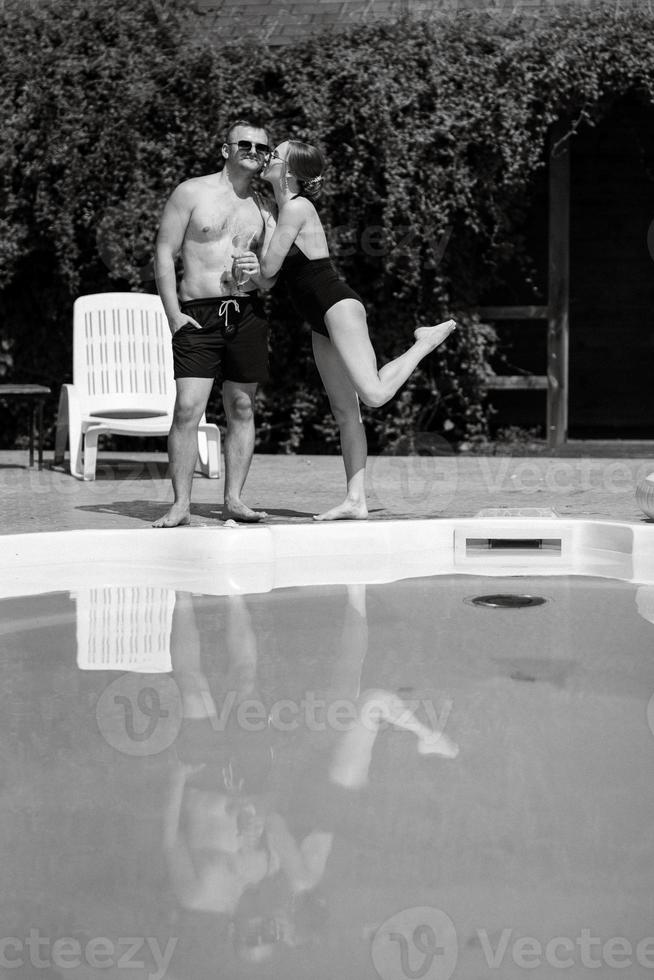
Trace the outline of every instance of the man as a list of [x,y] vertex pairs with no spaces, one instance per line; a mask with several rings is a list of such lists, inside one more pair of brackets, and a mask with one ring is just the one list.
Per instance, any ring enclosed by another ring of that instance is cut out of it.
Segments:
[[[241,119],[231,125],[221,150],[225,167],[216,173],[184,181],[174,191],[165,206],[157,238],[155,257],[156,284],[171,328],[177,391],[173,422],[168,439],[168,446],[174,501],[167,513],[154,523],[154,527],[173,527],[190,523],[190,497],[198,449],[198,427],[216,377],[222,379],[222,393],[227,425],[224,443],[225,473],[223,518],[246,522],[260,521],[267,514],[253,511],[240,500],[254,450],[254,402],[257,385],[268,380],[268,329],[257,290],[270,288],[275,280],[262,278],[258,259],[274,230],[274,219],[267,207],[250,186],[262,167],[269,147],[265,129]],[[181,251],[184,276],[177,288],[174,262]],[[235,253],[243,256],[233,267]]]
[[175,746],[178,763],[173,772],[164,826],[164,847],[173,888],[181,908],[194,912],[234,914],[244,890],[257,884],[270,873],[270,855],[264,836],[273,754],[273,730],[264,716],[261,724],[245,725],[239,707],[261,703],[257,682],[258,648],[250,612],[243,596],[227,596],[224,606],[226,664],[224,670],[217,665],[219,651],[209,645],[204,651],[198,621],[197,599],[182,591],[176,595],[170,642],[171,664],[180,690],[183,721]]

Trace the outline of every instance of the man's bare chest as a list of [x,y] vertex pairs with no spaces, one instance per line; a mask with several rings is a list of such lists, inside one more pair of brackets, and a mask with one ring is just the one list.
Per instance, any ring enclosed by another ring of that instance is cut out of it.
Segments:
[[234,236],[249,231],[255,236],[255,240],[261,237],[263,230],[263,221],[261,212],[253,199],[235,204],[221,200],[212,200],[208,198],[198,202],[192,212],[186,236],[198,243],[217,243],[231,241]]

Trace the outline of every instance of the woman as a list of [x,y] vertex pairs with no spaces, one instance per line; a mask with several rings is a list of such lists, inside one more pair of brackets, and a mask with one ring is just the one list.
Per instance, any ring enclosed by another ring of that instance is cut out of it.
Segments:
[[282,270],[294,304],[299,312],[311,325],[315,360],[329,398],[333,414],[339,426],[347,483],[347,496],[342,504],[318,516],[316,520],[365,519],[367,515],[365,488],[366,437],[359,410],[359,398],[369,407],[378,407],[388,402],[408,379],[422,359],[444,341],[457,325],[452,319],[431,327],[420,327],[414,331],[415,342],[407,351],[378,370],[375,353],[369,338],[365,309],[359,296],[338,274],[331,261],[324,229],[312,200],[320,189],[324,164],[323,156],[315,146],[293,140],[282,143],[273,151],[261,176],[272,185],[279,211],[277,226],[261,264],[262,276],[274,277]]
[[[379,732],[390,725],[415,735],[418,756],[454,760],[460,748],[444,731],[424,725],[413,712],[413,706],[393,692],[380,688],[361,690],[369,644],[369,633],[365,584],[348,584],[342,628],[335,635],[331,681],[316,703],[323,706],[308,726],[303,740],[294,743],[291,767],[294,771],[285,805],[270,811],[266,820],[266,841],[279,864],[280,871],[245,890],[234,919],[234,943],[240,958],[258,962],[272,957],[281,945],[298,946],[318,939],[329,927],[328,897],[334,890],[324,881],[335,838],[341,835],[358,849],[362,840],[370,841],[376,822],[370,820],[370,799],[365,796]],[[349,717],[337,726],[328,724],[334,706],[347,705]],[[351,923],[360,937],[355,915]],[[302,755],[295,755],[297,744]]]

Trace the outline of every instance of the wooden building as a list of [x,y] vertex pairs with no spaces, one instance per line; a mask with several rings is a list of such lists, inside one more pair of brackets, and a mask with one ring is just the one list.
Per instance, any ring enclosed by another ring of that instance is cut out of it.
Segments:
[[[654,414],[649,408],[654,372],[654,107],[636,96],[618,99],[595,127],[583,126],[551,155],[543,186],[535,189],[528,239],[530,252],[535,257],[546,300],[543,306],[508,303],[481,310],[506,341],[506,360],[521,372],[501,376],[489,386],[500,423],[528,428],[542,424],[544,411],[549,444],[560,445],[568,439],[654,440]],[[561,131],[552,133],[551,147],[555,147]]]

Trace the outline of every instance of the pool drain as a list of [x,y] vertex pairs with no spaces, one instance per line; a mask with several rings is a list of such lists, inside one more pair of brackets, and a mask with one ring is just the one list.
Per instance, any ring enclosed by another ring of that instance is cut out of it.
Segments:
[[524,608],[542,605],[548,601],[545,597],[523,594],[494,594],[492,595],[484,595],[468,598],[465,601],[476,606],[492,608]]

